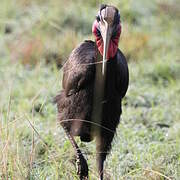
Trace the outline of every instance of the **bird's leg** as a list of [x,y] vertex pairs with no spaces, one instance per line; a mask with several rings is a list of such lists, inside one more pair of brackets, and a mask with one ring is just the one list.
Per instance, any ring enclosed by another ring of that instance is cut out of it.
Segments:
[[99,177],[100,180],[103,180],[103,172],[104,162],[106,158],[106,156],[107,152],[106,154],[104,150],[104,146],[103,139],[99,137],[96,139],[96,151],[97,153],[96,158],[98,171]]
[[103,172],[105,157],[106,155],[102,153],[101,152],[97,158],[97,163],[99,178],[99,180],[103,180]]
[[77,173],[80,178],[80,180],[87,180],[88,178],[88,166],[86,160],[82,154],[82,153],[79,148],[74,138],[69,132],[66,127],[61,124],[65,132],[73,147],[75,151],[77,160],[77,169],[78,169]]
[[108,153],[111,148],[111,143],[114,136],[114,134],[112,133],[104,132],[102,133],[97,137],[96,142],[96,150],[97,156],[96,154],[97,165],[99,176],[99,180],[103,180],[103,174],[104,162],[106,159],[106,157]]

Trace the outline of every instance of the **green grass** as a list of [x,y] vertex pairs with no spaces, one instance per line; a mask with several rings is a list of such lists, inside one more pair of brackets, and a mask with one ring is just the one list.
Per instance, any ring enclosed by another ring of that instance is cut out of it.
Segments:
[[[57,68],[56,64],[63,64],[74,47],[84,39],[93,39],[91,32],[91,25],[96,14],[100,1],[89,1],[85,2],[81,0],[75,1],[69,0],[65,2],[56,0],[51,1],[33,0],[2,0],[0,8],[0,125],[0,179],[28,179],[32,180],[47,179],[77,179],[73,149],[56,120],[56,106],[52,103],[53,98],[61,88],[62,70]],[[123,102],[123,112],[111,152],[105,164],[105,175],[107,179],[133,179],[162,180],[166,179],[179,180],[180,173],[180,73],[179,48],[180,44],[179,31],[180,24],[178,18],[180,8],[176,0],[170,1],[141,1],[112,0],[112,4],[116,5],[121,11],[123,30],[119,46],[128,58],[130,77],[130,83],[127,95]],[[97,179],[97,174],[95,160],[95,142],[84,144],[77,138],[78,143],[88,159],[90,180]],[[9,29],[10,33],[4,33]]]

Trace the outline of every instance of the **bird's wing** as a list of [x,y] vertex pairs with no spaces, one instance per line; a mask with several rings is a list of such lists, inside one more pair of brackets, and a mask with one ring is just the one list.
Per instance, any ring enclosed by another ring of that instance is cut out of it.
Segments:
[[95,43],[92,41],[85,41],[78,46],[78,47],[73,50],[69,58],[64,67],[63,82],[63,88],[65,91],[66,96],[69,96],[77,92],[81,89],[86,87],[86,85],[87,85],[93,81],[95,76],[95,67],[94,63],[95,51]]
[[120,91],[120,95],[122,99],[125,95],[127,91],[129,82],[129,74],[127,62],[125,57],[122,52],[118,49],[117,56],[117,81],[116,85],[117,83],[117,89],[119,93]]

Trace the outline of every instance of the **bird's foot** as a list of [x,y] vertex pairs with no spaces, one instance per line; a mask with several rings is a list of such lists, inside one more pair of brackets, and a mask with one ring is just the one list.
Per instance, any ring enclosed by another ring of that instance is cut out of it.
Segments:
[[87,162],[83,156],[84,155],[79,155],[79,157],[77,157],[77,163],[76,161],[77,165],[77,174],[80,178],[80,180],[88,180],[88,167]]

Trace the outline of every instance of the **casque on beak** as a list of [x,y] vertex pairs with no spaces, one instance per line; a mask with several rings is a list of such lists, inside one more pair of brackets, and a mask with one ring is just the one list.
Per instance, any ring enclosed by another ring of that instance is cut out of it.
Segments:
[[108,59],[107,58],[108,51],[109,47],[110,40],[112,35],[113,27],[113,23],[115,11],[109,7],[107,7],[100,12],[101,16],[99,17],[101,17],[100,26],[101,33],[103,40],[104,45],[103,48],[103,56],[102,71],[102,75],[104,75],[106,71],[106,63]]

